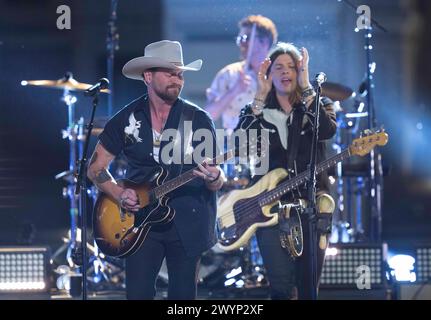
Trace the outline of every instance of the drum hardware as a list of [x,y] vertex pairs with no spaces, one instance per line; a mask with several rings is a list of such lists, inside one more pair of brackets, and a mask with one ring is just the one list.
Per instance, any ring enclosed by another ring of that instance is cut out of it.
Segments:
[[[20,83],[24,86],[35,86],[47,88],[63,90],[62,100],[68,108],[68,125],[66,129],[62,130],[62,138],[69,140],[69,168],[55,176],[56,180],[60,179],[64,180],[68,185],[62,189],[63,197],[69,198],[70,206],[69,212],[70,216],[70,234],[65,245],[61,246],[53,255],[51,259],[53,262],[62,252],[66,251],[66,260],[70,269],[72,274],[78,274],[79,267],[73,259],[73,250],[77,247],[78,239],[78,220],[80,215],[78,208],[78,198],[75,194],[75,190],[77,181],[75,176],[77,168],[77,160],[82,157],[83,145],[85,139],[84,120],[81,116],[77,121],[75,115],[75,104],[78,99],[72,92],[79,92],[84,91],[91,87],[91,84],[81,83],[74,79],[71,72],[67,72],[63,78],[56,80],[24,80]],[[90,259],[94,264],[90,272],[95,272],[95,277],[102,278],[110,278],[105,271],[114,269],[110,265],[105,263],[101,257],[97,254],[97,249],[95,249],[94,254]],[[107,88],[100,91],[106,94],[110,92]],[[105,273],[99,273],[103,269]]]
[[229,294],[242,294],[246,295],[249,290],[263,288],[267,288],[269,284],[267,280],[265,268],[263,266],[263,261],[257,243],[256,236],[252,236],[247,246],[242,247],[238,250],[227,253],[215,254],[215,262],[219,258],[218,268],[206,277],[200,282],[201,288],[207,289],[210,295],[219,296],[225,296]]
[[[363,227],[363,209],[362,200],[367,194],[365,179],[370,179],[370,168],[369,163],[363,161],[359,162],[351,160],[350,162],[342,163],[338,163],[336,167],[328,170],[328,175],[336,177],[337,208],[334,215],[333,230],[330,239],[331,244],[339,242],[346,243],[364,240],[365,235],[365,231]],[[366,109],[365,99],[368,93],[365,86],[365,82],[362,81],[357,92],[353,92],[348,98],[343,101],[334,101],[334,105],[337,119],[337,128],[336,135],[332,147],[337,153],[351,142],[359,133],[363,124],[363,118],[369,119],[370,115]],[[388,167],[382,169],[381,175],[384,176],[388,173]]]
[[263,265],[263,261],[258,247],[256,235],[254,235],[250,240],[249,245],[241,250],[242,254],[242,265],[243,271],[240,278],[240,281],[235,283],[237,288],[251,289],[263,287],[267,287],[268,283],[265,270]]
[[[352,213],[353,209],[351,204],[354,202],[358,204],[363,195],[353,191],[354,187],[354,182],[350,179],[346,179],[346,177],[355,177],[357,186],[361,186],[362,177],[368,176],[367,168],[361,163],[353,163],[347,162],[345,163],[338,163],[335,167],[328,170],[328,175],[336,177],[336,184],[337,204],[333,219],[333,231],[330,238],[330,243],[335,243],[339,242],[346,243],[354,242],[357,234],[363,232],[360,225],[357,225],[356,220]],[[353,141],[360,129],[361,119],[369,115],[364,111],[363,95],[352,92],[349,98],[342,101],[334,101],[334,105],[337,119],[337,130],[332,148],[338,153]],[[360,205],[355,211],[358,218],[362,213]]]
[[[354,93],[352,89],[344,85],[332,82],[325,82],[321,84],[322,90],[322,96],[325,96],[329,98],[334,101],[342,101],[347,99],[352,96],[353,92]],[[312,81],[312,84],[315,85],[315,81]]]
[[[382,233],[382,207],[383,181],[382,158],[381,153],[377,150],[371,150],[369,157],[369,168],[370,174],[366,186],[358,177],[358,185],[368,189],[364,192],[369,195],[369,202],[368,206],[370,210],[369,237],[371,242],[381,241]],[[374,101],[374,83],[376,67],[376,62],[372,60],[371,52],[375,46],[371,44],[373,33],[372,35],[373,28],[377,28],[384,32],[388,31],[374,19],[370,16],[364,15],[366,24],[361,28],[355,28],[355,32],[363,31],[365,62],[364,66],[366,70],[365,77],[359,87],[359,93],[366,99],[366,103],[367,119],[367,128],[374,128],[378,127]],[[356,12],[357,8],[348,0],[341,0],[343,2]],[[357,221],[360,224],[362,220],[361,214],[359,214]]]
[[[63,78],[56,80],[25,80],[21,81],[21,85],[25,86],[29,85],[34,86],[39,86],[48,88],[59,89],[63,90],[64,92],[77,91],[84,91],[91,87],[91,84],[81,83],[75,80],[71,72],[67,72]],[[64,99],[68,99],[65,104],[77,102],[76,101],[73,96],[67,97],[67,95],[63,95]],[[110,93],[109,89],[105,89],[100,92],[106,93]]]
[[67,250],[66,258],[70,267],[73,268],[77,268],[72,259],[72,251],[76,244],[76,232],[79,215],[78,210],[78,200],[74,193],[76,181],[74,176],[76,169],[77,153],[78,153],[77,149],[80,142],[77,138],[83,124],[83,120],[81,117],[80,121],[76,121],[75,114],[75,104],[77,101],[77,97],[70,92],[75,91],[83,91],[90,87],[91,85],[79,82],[74,79],[71,72],[67,72],[64,77],[58,80],[33,80],[29,81],[25,80],[20,83],[23,85],[29,85],[55,89],[59,89],[63,90],[62,100],[66,105],[68,109],[68,125],[66,129],[62,130],[62,138],[69,140],[69,166],[68,170],[56,175],[56,179],[63,178],[68,183],[67,187],[63,189],[63,196],[69,198],[70,206],[70,226],[72,231],[69,244]]

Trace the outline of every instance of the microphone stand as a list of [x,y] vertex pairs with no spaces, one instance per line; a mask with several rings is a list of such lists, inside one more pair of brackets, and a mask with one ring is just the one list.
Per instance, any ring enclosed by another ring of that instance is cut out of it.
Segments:
[[[381,242],[382,224],[382,211],[383,177],[382,160],[381,153],[377,150],[372,149],[369,156],[369,168],[370,172],[369,195],[371,199],[371,211],[370,232],[371,240],[375,242]],[[366,79],[365,83],[366,91],[368,115],[368,129],[377,128],[377,122],[375,114],[374,97],[374,92],[373,75],[375,71],[376,64],[371,59],[371,53],[372,47],[369,40],[372,38],[372,26],[376,27],[382,31],[387,32],[385,28],[378,23],[375,19],[371,18],[368,26],[364,30],[366,60],[367,66]],[[345,3],[356,11],[356,7],[348,0],[341,0]]]
[[[371,23],[382,31],[384,32],[388,32],[386,28],[385,28],[376,21],[375,19],[371,18],[370,20]],[[350,6],[356,13],[357,7],[348,0],[338,0],[338,2],[343,2]]]
[[317,250],[316,246],[317,242],[317,225],[316,220],[318,216],[316,205],[316,173],[317,149],[319,126],[320,104],[319,102],[321,93],[321,85],[322,81],[317,81],[317,87],[315,101],[315,114],[313,128],[314,126],[311,149],[310,162],[308,167],[309,173],[309,177],[307,185],[308,203],[307,208],[304,209],[305,219],[306,234],[307,234],[306,240],[308,244],[309,262],[307,265],[307,274],[311,280],[307,283],[308,287],[306,291],[306,298],[310,300],[317,300]]
[[[381,199],[383,188],[382,184],[383,178],[381,155],[379,151],[372,149],[369,156],[370,176],[370,192],[369,196],[371,197],[371,221],[370,225],[371,229],[370,232],[372,241],[377,242],[381,241],[382,217]],[[371,53],[372,47],[370,43],[372,27],[365,29],[365,46],[367,65],[367,79],[366,83],[368,112],[368,129],[376,128],[377,124],[375,112],[374,97],[373,93],[374,89],[373,78],[373,74],[375,70],[375,63],[371,61]]]
[[[93,101],[93,106],[90,121],[87,127],[87,133],[85,138],[85,142],[81,160],[78,161],[79,165],[77,175],[77,182],[74,194],[79,195],[79,205],[81,216],[81,247],[78,247],[79,252],[77,253],[79,262],[82,264],[82,300],[87,300],[87,263],[88,265],[87,256],[87,212],[86,199],[87,195],[86,178],[87,157],[89,142],[91,135],[98,100],[99,90],[94,92]],[[82,255],[78,253],[82,251]]]

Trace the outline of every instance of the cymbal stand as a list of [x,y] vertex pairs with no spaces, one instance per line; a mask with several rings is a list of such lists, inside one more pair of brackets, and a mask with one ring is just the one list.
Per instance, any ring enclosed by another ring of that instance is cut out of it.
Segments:
[[261,287],[266,285],[265,279],[265,275],[262,258],[260,252],[257,242],[256,234],[250,240],[249,249],[250,250],[249,257],[249,267],[245,269],[248,273],[248,280],[251,280],[250,286],[254,287]]
[[[344,188],[345,190],[342,166],[342,162],[338,162],[336,166],[337,188],[336,193],[337,191],[337,209],[334,214],[334,218],[333,225],[335,229],[331,237],[330,242],[335,243],[340,243],[351,242],[350,238],[347,231],[350,226],[348,222],[345,219],[345,209]],[[344,117],[337,117],[337,128],[336,132],[335,141],[331,147],[339,154],[346,146],[343,142],[343,138],[340,130],[345,128]],[[339,107],[339,102],[335,100],[334,105]]]
[[250,240],[248,244],[240,249],[239,254],[239,264],[240,269],[235,269],[231,270],[231,273],[234,272],[237,274],[232,278],[235,279],[235,288],[241,290],[253,289],[263,287],[267,285],[262,259],[258,248],[256,236],[254,235]]
[[63,196],[69,198],[70,208],[69,207],[70,217],[70,239],[68,246],[66,257],[70,267],[77,267],[72,258],[73,249],[76,247],[77,240],[77,228],[79,216],[78,205],[78,199],[74,192],[76,183],[76,180],[73,173],[76,171],[77,149],[77,145],[80,141],[78,138],[79,125],[75,120],[75,104],[77,100],[76,96],[72,95],[67,88],[64,91],[62,99],[68,108],[68,125],[67,129],[62,131],[63,135],[63,139],[69,139],[69,169],[66,175],[68,184],[63,192]]
[[[383,181],[382,158],[381,153],[377,150],[372,149],[369,155],[369,171],[370,171],[368,195],[370,202],[370,209],[371,213],[370,222],[370,240],[376,242],[381,241],[382,229],[382,209]],[[377,127],[377,120],[375,115],[374,96],[374,74],[376,66],[376,63],[372,61],[371,54],[373,47],[371,44],[372,32],[374,26],[384,32],[388,31],[374,19],[364,14],[366,25],[363,29],[364,33],[364,46],[366,58],[366,80],[365,85],[366,91],[368,119],[367,118],[368,129],[372,129]],[[348,0],[341,0],[346,4],[356,11],[356,7]],[[358,28],[354,31],[359,32]]]
[[[80,276],[79,258],[76,255],[76,251],[81,242],[81,238],[78,227],[79,221],[79,198],[75,193],[76,186],[77,182],[75,174],[77,170],[77,158],[82,156],[84,136],[84,119],[81,117],[77,122],[75,112],[75,105],[77,98],[66,86],[63,91],[62,101],[67,105],[68,111],[68,124],[66,129],[62,130],[62,135],[63,139],[68,139],[69,143],[69,166],[68,170],[56,175],[56,179],[62,178],[67,182],[67,186],[63,190],[63,197],[69,199],[70,229],[68,237],[63,239],[65,242],[63,246],[57,250],[51,258],[53,260],[62,253],[66,249],[66,260],[70,268],[70,272],[69,276]],[[65,76],[66,81],[71,78],[73,78],[72,73],[68,72]],[[77,294],[80,288],[69,289]]]
[[[366,178],[364,175],[352,177],[344,175],[342,163],[341,162],[336,165],[337,188],[337,204],[333,222],[334,229],[330,239],[330,243],[343,243],[356,242],[364,238],[363,219],[363,207],[362,200],[366,195],[366,191],[364,181]],[[334,102],[335,109],[337,114],[337,129],[334,142],[331,147],[338,153],[347,148],[360,131],[360,122],[361,118],[367,117],[368,113],[363,111],[364,107],[361,97],[355,91],[354,98],[354,108],[351,112],[343,111],[340,106],[338,101]]]

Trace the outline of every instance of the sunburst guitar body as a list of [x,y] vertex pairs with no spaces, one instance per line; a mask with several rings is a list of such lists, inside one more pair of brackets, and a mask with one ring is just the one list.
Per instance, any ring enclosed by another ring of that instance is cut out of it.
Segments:
[[93,231],[95,236],[95,240],[100,250],[107,255],[117,257],[126,257],[134,253],[143,243],[151,227],[155,225],[165,224],[171,221],[175,213],[174,209],[169,207],[167,203],[169,199],[165,197],[156,198],[153,190],[158,186],[162,185],[168,174],[160,167],[155,170],[141,185],[128,180],[119,180],[117,183],[123,187],[133,189],[137,194],[139,200],[140,210],[135,213],[129,212],[119,206],[115,200],[103,193],[98,198],[94,209],[93,220]]

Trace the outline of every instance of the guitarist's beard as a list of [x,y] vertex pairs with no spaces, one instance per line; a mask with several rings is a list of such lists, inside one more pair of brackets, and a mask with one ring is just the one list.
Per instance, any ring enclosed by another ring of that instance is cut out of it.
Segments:
[[182,90],[182,87],[177,85],[170,85],[165,88],[165,90],[157,90],[155,87],[155,92],[159,97],[161,99],[167,103],[172,104],[175,102],[175,101],[179,96]]

